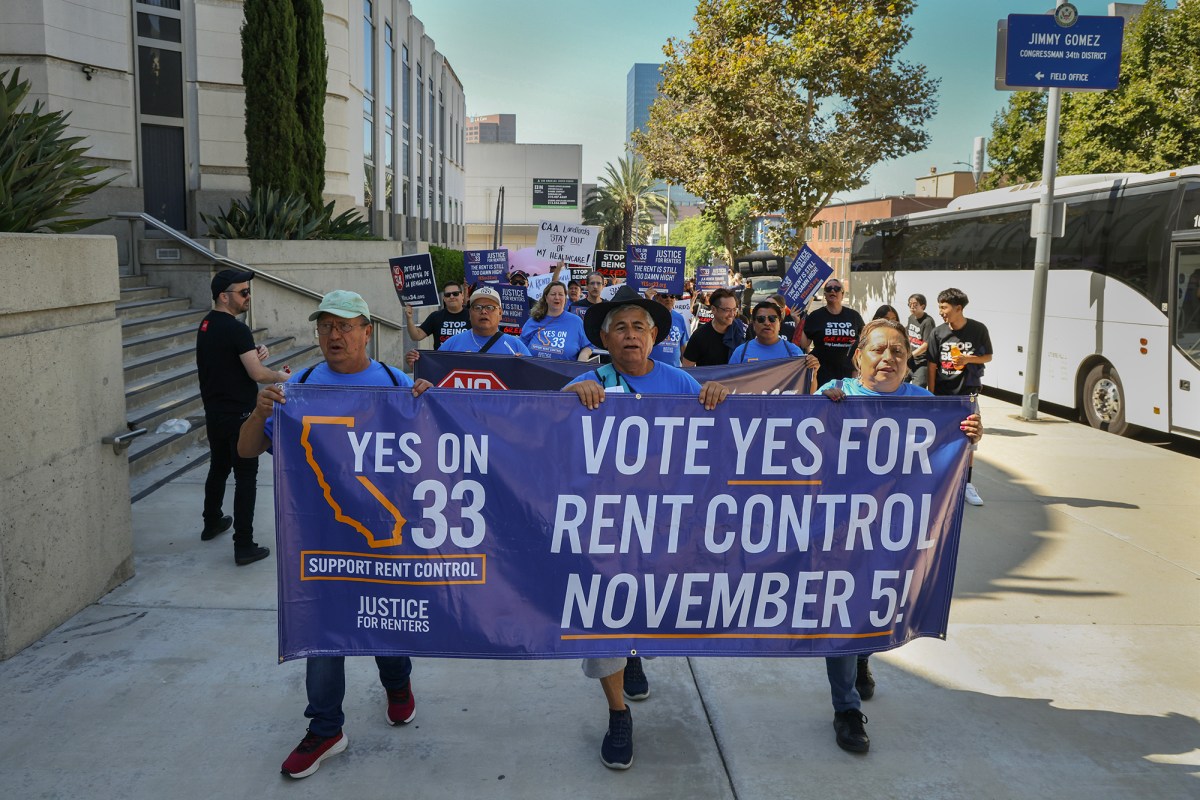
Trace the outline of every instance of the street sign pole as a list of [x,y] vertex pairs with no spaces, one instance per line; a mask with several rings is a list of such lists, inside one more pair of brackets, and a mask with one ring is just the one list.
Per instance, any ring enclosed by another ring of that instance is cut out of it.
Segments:
[[1037,420],[1041,361],[1045,323],[1045,309],[1052,240],[1055,233],[1054,200],[1062,89],[1077,91],[1101,91],[1118,88],[1124,21],[1119,17],[1081,17],[1069,0],[1058,0],[1053,15],[1010,15],[998,24],[996,88],[1000,90],[1045,89],[1048,95],[1042,174],[1042,188],[1038,204],[1034,207],[1030,235],[1036,238],[1029,334],[1021,418]]
[[1035,256],[1026,369],[1021,418],[1036,421],[1038,413],[1038,395],[1045,317],[1048,276],[1053,230],[1053,211],[1061,98],[1061,88],[1048,89],[1047,116],[1042,169],[1043,185],[1039,202],[1035,209],[1034,231],[1036,235]]

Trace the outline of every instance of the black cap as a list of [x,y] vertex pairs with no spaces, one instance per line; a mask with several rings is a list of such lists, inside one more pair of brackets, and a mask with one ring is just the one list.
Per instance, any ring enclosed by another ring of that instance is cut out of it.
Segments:
[[230,285],[251,281],[254,277],[253,271],[241,271],[233,269],[226,269],[219,272],[212,278],[211,285],[211,290],[212,298],[215,302],[219,294],[227,290]]
[[643,297],[625,284],[614,295],[612,299],[589,307],[584,319],[585,334],[591,343],[601,348],[605,348],[600,336],[602,324],[609,313],[623,306],[634,305],[644,309],[649,313],[657,329],[655,344],[661,343],[670,333],[672,322],[671,312],[658,302]]

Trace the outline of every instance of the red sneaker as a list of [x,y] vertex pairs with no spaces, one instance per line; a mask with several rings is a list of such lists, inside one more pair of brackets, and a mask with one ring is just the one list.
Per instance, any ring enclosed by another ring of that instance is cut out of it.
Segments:
[[283,763],[281,769],[282,773],[296,779],[307,777],[317,771],[322,761],[344,751],[348,744],[348,739],[342,732],[330,737],[322,737],[309,732]]
[[387,722],[393,726],[410,723],[415,717],[415,700],[411,691],[411,684],[407,684],[401,689],[387,690],[388,707],[387,712]]

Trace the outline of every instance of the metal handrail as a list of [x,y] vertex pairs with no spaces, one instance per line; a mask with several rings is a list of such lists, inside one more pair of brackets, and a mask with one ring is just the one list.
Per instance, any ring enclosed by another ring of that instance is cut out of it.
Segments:
[[[130,257],[133,274],[137,275],[141,273],[136,225],[139,221],[157,230],[184,247],[216,264],[235,269],[253,272],[255,277],[319,301],[324,296],[320,293],[226,256],[218,254],[158,219],[144,212],[115,212],[109,215],[113,219],[126,220],[130,226]],[[387,318],[372,314],[371,321],[406,334],[406,326]],[[372,336],[371,343],[372,357],[378,360],[378,339]],[[253,311],[252,305],[248,313],[250,327],[254,328]]]

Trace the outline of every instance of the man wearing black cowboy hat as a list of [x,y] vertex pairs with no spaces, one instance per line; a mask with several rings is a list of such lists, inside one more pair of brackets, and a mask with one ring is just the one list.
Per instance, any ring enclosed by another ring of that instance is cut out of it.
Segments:
[[[670,312],[660,303],[641,297],[629,287],[622,287],[611,300],[591,306],[584,319],[585,334],[593,344],[611,352],[612,362],[579,376],[563,389],[577,394],[583,404],[590,409],[596,409],[609,392],[645,394],[686,394],[696,396],[706,409],[711,410],[728,397],[729,389],[717,382],[709,382],[702,386],[684,370],[650,359],[651,349],[668,336],[672,322]],[[584,658],[583,671],[587,677],[599,679],[609,707],[609,728],[603,740],[601,752],[602,763],[613,769],[627,769],[632,763],[633,751],[631,714],[624,701],[626,696],[634,700],[647,698],[649,689],[640,658]]]

